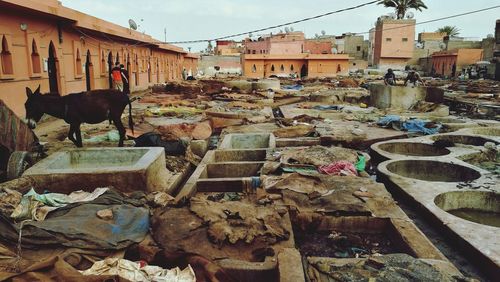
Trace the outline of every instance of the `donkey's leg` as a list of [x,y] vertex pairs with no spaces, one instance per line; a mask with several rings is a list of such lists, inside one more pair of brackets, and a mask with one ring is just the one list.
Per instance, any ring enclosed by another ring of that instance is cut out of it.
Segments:
[[119,133],[120,137],[119,143],[119,147],[123,147],[125,138],[126,131],[124,126],[121,120],[120,116],[117,116],[119,117],[113,119],[113,121]]
[[83,147],[81,132],[80,128],[80,124],[77,124],[75,129],[77,130],[75,132],[77,145],[79,147]]
[[74,124],[70,124],[70,128],[68,134],[68,139],[72,141],[74,144],[74,145],[78,147],[78,145],[74,135],[76,131],[75,128],[76,128]]

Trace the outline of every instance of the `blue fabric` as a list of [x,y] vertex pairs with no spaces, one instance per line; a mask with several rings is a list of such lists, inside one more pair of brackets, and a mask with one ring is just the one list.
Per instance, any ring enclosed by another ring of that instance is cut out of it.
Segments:
[[424,126],[428,123],[427,122],[420,119],[412,119],[405,121],[402,125],[402,129],[409,132],[416,133],[423,133],[427,135],[438,134],[442,126],[441,124],[436,124],[436,127],[432,128],[427,128]]
[[387,115],[380,118],[376,125],[388,127],[393,123],[399,122],[401,125],[401,129],[413,133],[422,133],[426,135],[438,134],[442,127],[442,124],[436,124],[434,128],[429,128],[425,127],[428,122],[420,119],[411,119],[401,122],[401,117],[397,115]]
[[316,105],[318,106],[314,106],[313,109],[318,110],[340,110],[344,107],[340,107],[336,105]]
[[380,118],[378,122],[377,121],[377,125],[384,126],[388,126],[393,122],[397,122],[401,120],[401,117],[397,115],[387,115],[385,116]]
[[260,187],[261,185],[261,181],[260,177],[252,177],[251,180],[251,184],[252,188],[256,189]]
[[287,90],[302,90],[303,88],[303,86],[301,85],[286,85],[282,86],[282,89]]

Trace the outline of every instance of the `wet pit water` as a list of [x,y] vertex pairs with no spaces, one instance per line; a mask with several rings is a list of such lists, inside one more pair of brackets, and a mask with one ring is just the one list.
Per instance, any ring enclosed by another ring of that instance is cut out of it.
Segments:
[[338,231],[330,231],[302,232],[295,232],[296,244],[302,256],[311,257],[350,258],[365,257],[370,255],[396,253],[401,252],[392,241],[384,234],[353,233],[351,232],[336,232]]
[[500,227],[500,213],[485,211],[475,209],[465,208],[449,210],[447,212],[455,216],[459,217],[463,219],[477,223],[496,227]]

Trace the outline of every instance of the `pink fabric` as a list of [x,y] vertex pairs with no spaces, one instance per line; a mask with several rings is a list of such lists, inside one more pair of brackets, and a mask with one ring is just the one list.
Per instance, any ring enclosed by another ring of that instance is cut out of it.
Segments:
[[357,171],[354,165],[354,164],[351,163],[347,161],[337,161],[339,162],[335,162],[328,165],[319,166],[318,171],[321,173],[329,175],[348,175],[357,176]]

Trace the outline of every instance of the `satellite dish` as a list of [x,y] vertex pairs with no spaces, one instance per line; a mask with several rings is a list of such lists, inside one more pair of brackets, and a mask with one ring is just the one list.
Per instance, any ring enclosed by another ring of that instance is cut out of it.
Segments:
[[285,32],[287,33],[291,32],[290,31],[288,27],[285,27]]
[[279,32],[280,34],[283,33],[283,30],[280,29]]
[[387,16],[392,19],[396,19],[397,17],[398,16],[394,13],[391,13]]
[[439,44],[439,46],[441,50],[445,50],[446,48],[446,44],[443,42]]
[[415,44],[415,47],[421,49],[425,48],[424,47],[424,44],[419,42]]
[[326,35],[326,31],[324,30],[322,30],[321,33],[323,36]]
[[410,11],[410,12],[407,13],[406,16],[407,19],[413,19],[415,15],[414,14],[414,13]]
[[135,21],[131,19],[128,20],[128,21],[130,29],[135,30],[137,30],[138,27]]
[[290,31],[293,32],[294,30],[294,28],[292,27],[290,27]]
[[315,37],[316,38],[320,37],[319,36],[316,32]]

